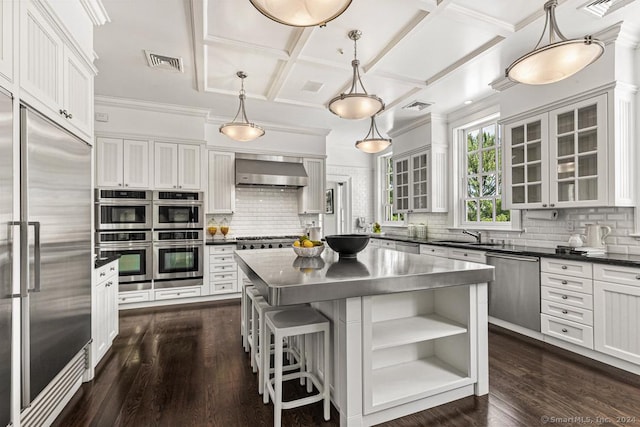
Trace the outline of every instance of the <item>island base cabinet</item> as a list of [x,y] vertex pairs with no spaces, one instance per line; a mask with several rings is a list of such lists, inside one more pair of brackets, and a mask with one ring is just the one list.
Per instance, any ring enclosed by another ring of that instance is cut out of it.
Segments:
[[594,281],[594,344],[595,350],[636,364],[640,365],[640,286],[631,286],[599,281]]

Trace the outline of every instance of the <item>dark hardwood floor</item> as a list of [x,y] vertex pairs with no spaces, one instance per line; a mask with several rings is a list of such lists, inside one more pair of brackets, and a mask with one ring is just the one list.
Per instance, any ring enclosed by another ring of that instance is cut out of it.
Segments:
[[[235,302],[227,302],[130,311],[120,313],[120,334],[99,366],[95,379],[83,386],[55,422],[54,426],[222,426],[272,426],[272,404],[264,405],[257,391],[257,383],[242,349],[239,331],[240,305]],[[467,398],[384,424],[388,426],[508,426],[575,425],[640,426],[640,377],[592,361],[529,339],[523,339],[499,328],[491,327],[489,336],[490,350],[490,392],[488,396]],[[337,426],[340,418],[334,409],[330,422],[323,422],[321,402],[313,405],[283,412],[283,426]],[[285,390],[285,399],[304,392],[294,386]]]

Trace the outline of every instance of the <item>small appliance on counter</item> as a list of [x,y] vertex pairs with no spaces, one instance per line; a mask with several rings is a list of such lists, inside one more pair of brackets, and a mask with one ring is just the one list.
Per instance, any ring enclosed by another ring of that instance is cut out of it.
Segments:
[[593,248],[598,248],[606,250],[606,244],[604,240],[612,231],[611,227],[604,225],[600,225],[597,223],[593,224],[585,224],[586,246]]

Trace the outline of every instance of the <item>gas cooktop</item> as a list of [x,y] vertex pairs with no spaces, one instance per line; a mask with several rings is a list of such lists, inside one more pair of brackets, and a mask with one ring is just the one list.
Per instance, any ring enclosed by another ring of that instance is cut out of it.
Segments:
[[281,248],[290,246],[293,242],[299,238],[299,235],[288,235],[286,236],[259,236],[237,237],[236,242],[237,249],[260,249]]

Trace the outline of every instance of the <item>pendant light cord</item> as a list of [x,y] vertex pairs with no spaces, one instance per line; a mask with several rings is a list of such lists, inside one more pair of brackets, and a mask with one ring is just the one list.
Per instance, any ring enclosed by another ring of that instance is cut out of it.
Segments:
[[236,120],[241,113],[241,117],[242,123],[248,123],[248,119],[246,113],[244,103],[245,98],[246,98],[244,86],[244,78],[246,77],[241,77],[241,89],[239,94],[240,104],[237,112],[232,122],[236,122]]
[[357,84],[359,83],[363,93],[368,96],[368,94],[361,80],[359,69],[360,62],[357,58],[357,41],[360,37],[360,33],[355,30],[353,32],[349,33],[349,37],[354,41],[354,58],[352,62],[353,72],[352,80],[352,84],[349,93],[357,92],[358,89]]

